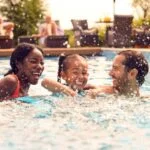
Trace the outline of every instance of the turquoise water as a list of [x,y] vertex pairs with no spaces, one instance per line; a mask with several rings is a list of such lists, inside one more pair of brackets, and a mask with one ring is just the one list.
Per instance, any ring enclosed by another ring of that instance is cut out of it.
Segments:
[[[68,150],[131,150],[135,149],[140,150],[149,150],[150,144],[149,142],[150,138],[150,98],[133,98],[127,99],[124,97],[118,97],[118,98],[108,95],[102,95],[94,100],[87,97],[78,96],[74,98],[63,96],[52,96],[50,92],[41,87],[40,84],[31,87],[30,94],[32,96],[24,98],[20,98],[14,102],[9,101],[0,103],[0,119],[1,117],[0,126],[0,149],[5,150],[61,150],[59,149]],[[89,83],[92,83],[100,85],[111,83],[111,78],[107,75],[111,66],[113,57],[115,56],[115,52],[104,52],[102,56],[94,56],[88,58],[90,69]],[[46,58],[45,66],[45,70],[41,79],[46,76],[56,79],[58,57],[52,57],[50,58]],[[148,74],[146,81],[142,87],[141,90],[142,95],[148,95],[150,88],[150,79]],[[9,67],[8,59],[4,58],[5,59],[0,59],[1,67],[0,73],[1,75],[7,71]],[[150,64],[150,55],[147,53],[143,53],[148,59]]]

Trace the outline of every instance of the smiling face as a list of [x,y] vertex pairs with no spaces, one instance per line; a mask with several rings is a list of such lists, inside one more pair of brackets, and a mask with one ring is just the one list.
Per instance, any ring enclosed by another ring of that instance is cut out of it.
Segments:
[[87,82],[88,78],[88,65],[85,59],[81,57],[79,57],[77,58],[69,61],[66,69],[64,70],[66,71],[62,71],[62,77],[71,88],[75,90],[77,89],[79,90],[83,89]]
[[126,58],[122,55],[117,55],[114,59],[113,63],[112,68],[109,74],[112,78],[113,82],[113,87],[119,91],[123,91],[129,84],[129,76],[130,72],[127,72],[127,71],[124,64],[123,63],[125,59]]
[[32,84],[37,84],[38,81],[44,69],[44,59],[42,54],[39,50],[35,48],[35,49],[30,52],[25,58],[22,63],[20,62],[18,62],[18,75],[21,81],[27,84],[27,83]]

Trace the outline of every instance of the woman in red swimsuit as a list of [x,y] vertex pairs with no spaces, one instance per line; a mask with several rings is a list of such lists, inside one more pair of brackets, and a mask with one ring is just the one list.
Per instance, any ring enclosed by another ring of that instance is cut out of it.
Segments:
[[37,84],[40,77],[44,69],[44,60],[43,51],[38,47],[37,47],[34,45],[26,43],[21,43],[15,48],[12,54],[10,59],[10,63],[11,69],[5,74],[4,78],[0,79],[0,101],[11,99],[28,95],[28,91],[32,83],[34,85]]

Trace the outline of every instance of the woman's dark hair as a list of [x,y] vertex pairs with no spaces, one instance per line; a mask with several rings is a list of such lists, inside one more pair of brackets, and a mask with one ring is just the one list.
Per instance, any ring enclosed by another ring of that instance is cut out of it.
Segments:
[[37,49],[44,55],[43,50],[40,48],[32,44],[26,43],[22,43],[18,45],[14,50],[11,55],[10,62],[11,69],[5,74],[5,76],[12,73],[17,74],[18,70],[17,66],[17,62],[21,62],[21,64],[24,60],[29,54],[31,52],[36,48]]
[[74,59],[83,58],[83,59],[86,57],[83,57],[78,54],[65,55],[61,54],[63,55],[60,55],[58,63],[58,70],[57,81],[60,82],[61,82],[61,73],[62,71],[66,71],[66,70],[68,67],[68,62],[74,60]]
[[135,51],[131,50],[125,50],[127,51],[122,51],[117,54],[119,55],[121,55],[125,56],[125,61],[123,63],[125,66],[128,72],[129,71],[134,68],[137,69],[138,73],[136,77],[136,79],[138,82],[139,86],[140,86],[144,83],[145,79],[145,75],[147,74],[149,70],[149,66],[147,61],[142,53],[140,52]]

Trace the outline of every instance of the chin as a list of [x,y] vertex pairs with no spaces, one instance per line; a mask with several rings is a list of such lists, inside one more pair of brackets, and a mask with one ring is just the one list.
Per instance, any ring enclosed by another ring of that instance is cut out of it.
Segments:
[[118,89],[119,85],[113,84],[113,88]]
[[29,82],[33,85],[36,85],[38,82],[38,80],[34,81]]
[[113,82],[113,87],[115,87],[115,88],[120,86],[120,84],[118,82],[114,81]]
[[83,86],[78,86],[80,87],[77,87],[78,90],[83,90]]

